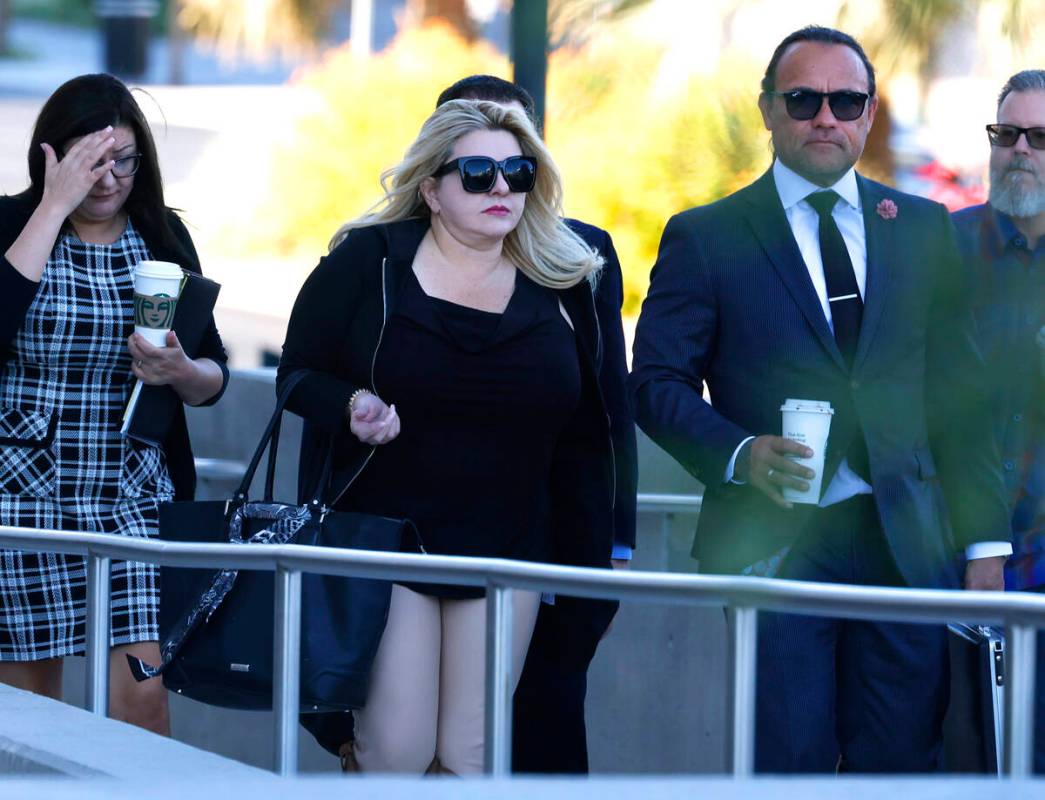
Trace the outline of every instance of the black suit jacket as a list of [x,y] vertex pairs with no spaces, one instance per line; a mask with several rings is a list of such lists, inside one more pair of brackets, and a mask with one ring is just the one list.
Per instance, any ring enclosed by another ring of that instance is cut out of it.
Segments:
[[[916,586],[955,586],[955,549],[979,540],[1010,540],[998,457],[986,423],[983,364],[974,345],[962,263],[945,208],[858,177],[867,241],[867,280],[861,332],[852,372],[848,370],[830,330],[783,209],[770,171],[755,183],[718,202],[678,214],[667,224],[636,333],[632,380],[638,422],[649,435],[707,485],[693,553],[706,571],[733,572],[762,559],[795,539],[816,507],[781,511],[754,487],[722,483],[730,456],[746,436],[780,432],[782,402],[788,398],[828,400],[835,410],[826,457],[825,488],[856,435],[865,437],[874,496],[885,536],[906,583]],[[895,219],[875,212],[883,199],[896,203]],[[710,392],[711,404],[701,398],[705,382]]]

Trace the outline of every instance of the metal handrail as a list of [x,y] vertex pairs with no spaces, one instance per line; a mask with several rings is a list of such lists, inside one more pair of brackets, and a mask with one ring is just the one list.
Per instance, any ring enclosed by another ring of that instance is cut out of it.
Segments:
[[500,559],[392,553],[286,545],[248,547],[238,544],[178,543],[95,534],[0,526],[0,548],[81,555],[88,559],[88,709],[103,715],[107,711],[110,565],[113,558],[173,566],[272,570],[276,571],[274,708],[276,719],[276,769],[281,774],[296,773],[301,593],[302,572],[480,586],[487,587],[486,771],[494,775],[509,775],[511,744],[511,689],[507,666],[511,663],[512,592],[516,589],[548,591],[575,596],[727,607],[730,613],[733,678],[731,691],[732,771],[735,777],[751,776],[754,764],[755,655],[757,644],[757,614],[759,609],[822,616],[934,623],[960,621],[1006,625],[1011,668],[1006,717],[1006,772],[1013,777],[1031,775],[1036,627],[1045,627],[1045,597],[1022,593],[973,592],[852,586],[749,577],[640,572],[543,565]]

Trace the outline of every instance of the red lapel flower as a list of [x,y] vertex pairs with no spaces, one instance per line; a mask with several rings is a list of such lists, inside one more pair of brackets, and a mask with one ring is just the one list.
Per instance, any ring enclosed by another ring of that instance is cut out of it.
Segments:
[[890,199],[883,199],[877,204],[876,209],[877,214],[884,219],[887,220],[895,219],[898,213],[898,208],[895,202]]

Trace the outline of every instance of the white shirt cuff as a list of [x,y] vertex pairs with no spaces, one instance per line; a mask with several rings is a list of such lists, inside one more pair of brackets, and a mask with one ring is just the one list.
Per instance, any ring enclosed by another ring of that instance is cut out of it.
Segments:
[[1013,552],[1013,547],[1011,543],[1002,541],[986,541],[971,544],[966,547],[965,552],[967,560],[972,560],[1000,556],[1010,556]]
[[623,544],[614,544],[611,556],[611,560],[620,560],[631,561],[633,554],[633,548]]
[[728,463],[724,474],[723,483],[733,483],[739,485],[744,485],[746,481],[735,480],[733,476],[735,468],[735,461],[741,449],[749,442],[756,438],[755,436],[749,436],[740,443],[734,452]]

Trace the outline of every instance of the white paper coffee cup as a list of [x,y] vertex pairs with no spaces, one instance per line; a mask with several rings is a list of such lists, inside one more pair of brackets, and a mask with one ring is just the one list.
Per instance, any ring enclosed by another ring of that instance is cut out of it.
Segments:
[[159,347],[166,347],[166,334],[170,330],[183,278],[183,271],[178,265],[170,262],[145,260],[139,263],[134,271],[134,301],[135,331],[153,345]]
[[823,474],[825,454],[833,411],[829,402],[797,399],[787,399],[781,407],[782,417],[782,436],[811,448],[813,452],[812,458],[801,458],[791,455],[787,457],[813,470],[815,474],[813,478],[807,481],[809,488],[803,492],[787,487],[782,487],[782,495],[786,500],[796,503],[815,504],[819,503]]

